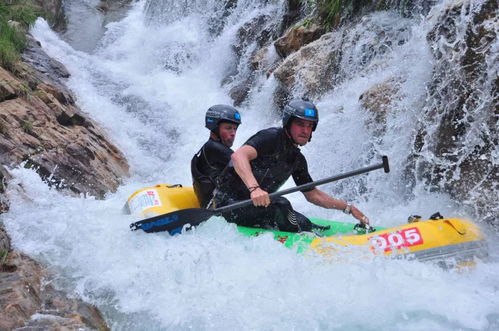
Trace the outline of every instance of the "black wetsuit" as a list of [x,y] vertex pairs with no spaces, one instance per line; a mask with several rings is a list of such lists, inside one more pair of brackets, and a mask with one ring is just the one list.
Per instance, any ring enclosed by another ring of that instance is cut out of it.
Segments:
[[[296,185],[312,182],[312,178],[309,174],[306,159],[287,134],[282,128],[270,128],[258,132],[250,138],[245,144],[253,147],[257,152],[257,158],[250,162],[253,173],[261,189],[271,193],[276,191],[292,176]],[[306,217],[293,210],[288,200],[283,197],[273,198],[269,207],[260,207],[250,206],[236,209],[223,214],[227,221],[246,226],[279,229],[283,231],[298,232],[311,230],[313,225]],[[216,207],[224,206],[241,200],[250,199],[250,192],[238,175],[230,162],[218,179],[215,194]],[[315,188],[311,188],[302,192],[310,191]]]
[[202,207],[207,207],[213,196],[213,192],[217,179],[230,160],[233,150],[219,141],[214,140],[210,138],[194,156],[191,161],[191,172],[193,180],[193,185],[195,193]]

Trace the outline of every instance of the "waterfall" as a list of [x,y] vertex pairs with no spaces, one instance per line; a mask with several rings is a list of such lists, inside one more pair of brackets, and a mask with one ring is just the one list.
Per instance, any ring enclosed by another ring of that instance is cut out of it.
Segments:
[[[40,18],[30,31],[49,55],[64,63],[71,75],[67,83],[76,96],[78,106],[106,129],[112,141],[123,151],[131,166],[131,177],[114,193],[109,193],[104,200],[68,196],[48,188],[33,171],[21,168],[13,170],[14,182],[22,185],[24,192],[10,184],[11,211],[1,216],[16,247],[48,266],[57,286],[98,306],[113,330],[230,330],[300,330],[493,330],[499,328],[498,259],[493,252],[491,261],[478,261],[473,271],[444,270],[433,264],[380,258],[369,260],[345,258],[331,262],[313,254],[299,255],[265,235],[253,238],[242,237],[233,226],[217,216],[185,235],[131,233],[128,228],[134,217],[120,213],[128,196],[138,188],[163,183],[190,185],[190,159],[209,136],[204,126],[204,114],[212,104],[232,104],[229,91],[245,79],[252,86],[240,107],[242,121],[235,144],[236,148],[259,129],[281,124],[274,96],[280,85],[275,76],[248,69],[253,54],[281,34],[287,0],[212,0],[190,1],[151,0],[134,2],[122,19],[107,24],[101,37],[90,47],[75,47],[75,40],[57,34]],[[422,129],[436,131],[431,113],[442,104],[440,87],[431,84],[436,68],[454,65],[434,57],[434,47],[447,47],[441,43],[434,44],[426,38],[436,24],[435,20],[457,1],[420,1],[418,15],[405,15],[403,11],[391,10],[370,13],[357,22],[331,32],[328,38],[342,45],[333,81],[325,82],[330,88],[313,98],[320,112],[320,122],[311,142],[302,149],[314,180],[380,162],[380,155],[389,155],[392,173],[379,172],[323,186],[325,192],[353,203],[369,216],[373,224],[387,227],[398,225],[415,213],[427,217],[437,211],[448,217],[472,218],[469,210],[441,191],[429,190],[420,171],[432,157],[431,145],[424,145],[415,160],[415,138]],[[390,112],[373,115],[363,107],[369,89],[385,83],[392,88]],[[300,193],[289,195],[294,207],[306,215],[354,223],[351,216],[309,205]],[[77,29],[91,21],[92,10],[81,13]],[[297,96],[305,94],[305,77],[290,91]],[[271,47],[266,56],[270,63],[279,59]],[[498,72],[491,56],[490,74]],[[471,132],[479,134],[479,118]],[[491,251],[498,247],[491,233]],[[475,100],[491,103],[487,95]],[[479,86],[491,86],[493,77]],[[79,29],[67,33],[77,37]],[[372,120],[379,115],[383,121]]]

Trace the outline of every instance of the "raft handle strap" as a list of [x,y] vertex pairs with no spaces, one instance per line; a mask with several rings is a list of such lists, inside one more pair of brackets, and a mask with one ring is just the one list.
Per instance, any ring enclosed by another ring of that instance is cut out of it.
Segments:
[[432,215],[430,217],[431,220],[440,220],[445,218],[438,212],[437,212]]
[[354,231],[358,233],[356,234],[366,234],[371,233],[376,231],[376,229],[368,224],[359,223],[354,226]]

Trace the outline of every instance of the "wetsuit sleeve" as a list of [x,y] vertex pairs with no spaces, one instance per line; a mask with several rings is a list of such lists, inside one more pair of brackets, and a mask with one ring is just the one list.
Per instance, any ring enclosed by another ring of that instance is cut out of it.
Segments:
[[202,207],[206,207],[212,198],[217,179],[227,165],[233,151],[228,147],[219,142],[214,141],[210,139],[193,158],[191,162],[191,170],[193,178],[193,187],[196,195]]
[[[292,176],[296,185],[301,185],[312,182],[313,180],[310,175],[308,171],[308,166],[307,162],[305,158],[301,152],[298,155],[297,160],[296,167],[292,174]],[[304,190],[301,190],[301,192],[307,192],[312,191],[316,187],[312,187]]]
[[279,144],[280,140],[280,136],[279,131],[270,129],[265,129],[267,130],[262,130],[258,132],[247,140],[244,145],[248,145],[252,147],[256,150],[259,157],[264,155],[268,155],[275,154],[278,150],[280,146]]
[[216,142],[212,142],[205,145],[203,158],[204,156],[207,162],[212,168],[217,169],[219,173],[226,167],[231,158],[231,154],[233,153],[232,149],[226,146],[221,143]]

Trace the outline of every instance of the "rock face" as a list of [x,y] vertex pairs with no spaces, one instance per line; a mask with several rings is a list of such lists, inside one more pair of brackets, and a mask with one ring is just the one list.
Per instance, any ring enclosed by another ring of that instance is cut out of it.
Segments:
[[60,74],[59,80],[68,75],[61,64],[54,66],[55,61],[50,59],[45,55],[46,61],[42,60],[44,53],[32,43],[27,54],[37,54],[31,58],[33,66],[40,68],[40,72],[25,64],[18,64],[15,76],[0,67],[0,163],[7,166],[16,166],[24,162],[24,166],[32,168],[50,185],[60,189],[68,189],[75,193],[89,194],[101,198],[109,190],[114,191],[121,182],[121,178],[128,175],[128,165],[123,155],[105,136],[99,126],[79,110],[75,105],[73,96],[60,82],[43,74],[43,72],[50,72],[52,76]]
[[45,273],[38,263],[21,253],[17,252],[11,252],[0,263],[0,330],[12,330],[17,328],[25,330],[109,330],[99,311],[94,307],[79,300],[67,298],[60,292],[53,289],[50,285],[44,284]]
[[286,91],[290,92],[296,89],[302,89],[309,94],[319,95],[330,89],[334,85],[333,77],[338,70],[338,64],[341,59],[341,39],[334,38],[333,34],[324,34],[319,40],[303,47],[298,51],[288,56],[282,64],[274,71],[274,75],[278,80]]
[[487,219],[499,226],[498,214],[497,193],[499,189],[499,166],[497,162],[497,149],[499,138],[497,134],[498,113],[498,89],[499,85],[497,51],[497,18],[498,2],[492,0],[479,4],[465,2],[455,4],[442,15],[427,38],[431,46],[436,63],[422,120],[419,126],[414,148],[416,160],[415,164],[419,170],[416,174],[417,179],[425,181],[431,190],[444,190],[460,201],[474,209],[476,214],[483,219]]
[[318,39],[324,32],[323,28],[316,24],[312,24],[309,26],[304,25],[291,28],[285,35],[277,40],[274,45],[279,55],[284,58],[301,48],[302,46],[307,44],[313,41]]
[[[24,3],[31,3],[36,8],[45,13],[48,20],[51,24],[52,29],[61,32],[66,31],[68,24],[66,17],[65,5],[63,0],[23,0]],[[99,11],[106,15],[106,22],[113,21],[120,17],[120,10],[129,4],[133,0],[101,0],[96,6]]]
[[235,106],[240,105],[247,97],[255,82],[256,73],[254,68],[246,60],[254,57],[256,53],[273,39],[277,37],[278,26],[272,19],[271,15],[266,14],[257,16],[251,19],[241,26],[238,30],[235,42],[231,47],[238,60],[235,62],[233,67],[222,81],[222,85],[226,86],[229,91],[229,94],[234,101]]
[[0,214],[5,212],[7,211],[9,207],[8,202],[5,196],[4,195],[6,189],[7,183],[7,182],[10,178],[10,176],[7,170],[1,165],[0,166]]
[[[376,13],[365,16],[359,21],[340,28],[332,32],[324,34],[318,39],[304,46],[284,59],[283,63],[274,71],[274,76],[280,83],[281,94],[296,94],[293,92],[299,91],[307,97],[319,97],[326,93],[345,80],[354,76],[363,70],[368,69],[374,58],[389,51],[393,45],[403,45],[410,37],[410,26],[407,21],[401,19],[397,25],[387,25]],[[277,104],[283,104],[278,99]],[[293,49],[290,44],[289,49]]]
[[66,25],[66,21],[63,8],[63,0],[32,0],[25,2],[30,2],[38,6],[43,11],[48,14],[48,18],[51,23],[53,28],[60,31],[65,29]]
[[[23,165],[34,169],[49,185],[64,191],[101,197],[108,191],[114,191],[128,173],[128,164],[122,153],[108,140],[100,127],[77,108],[73,95],[64,85],[64,79],[70,76],[62,64],[49,58],[34,40],[28,38],[29,46],[22,56],[24,61],[16,64],[12,73],[0,67],[0,213],[8,210],[8,202],[4,194],[10,178],[8,168]],[[25,330],[108,330],[107,325],[96,308],[77,299],[71,298],[48,285],[50,277],[38,263],[19,252],[11,250],[9,237],[0,223],[0,330],[20,329]]]
[[400,82],[397,78],[393,78],[373,86],[361,95],[359,101],[363,108],[371,113],[370,119],[372,120],[367,123],[367,127],[372,131],[374,137],[380,137],[385,133],[385,129],[387,115],[396,110],[394,103],[399,96],[398,95],[400,88]]

